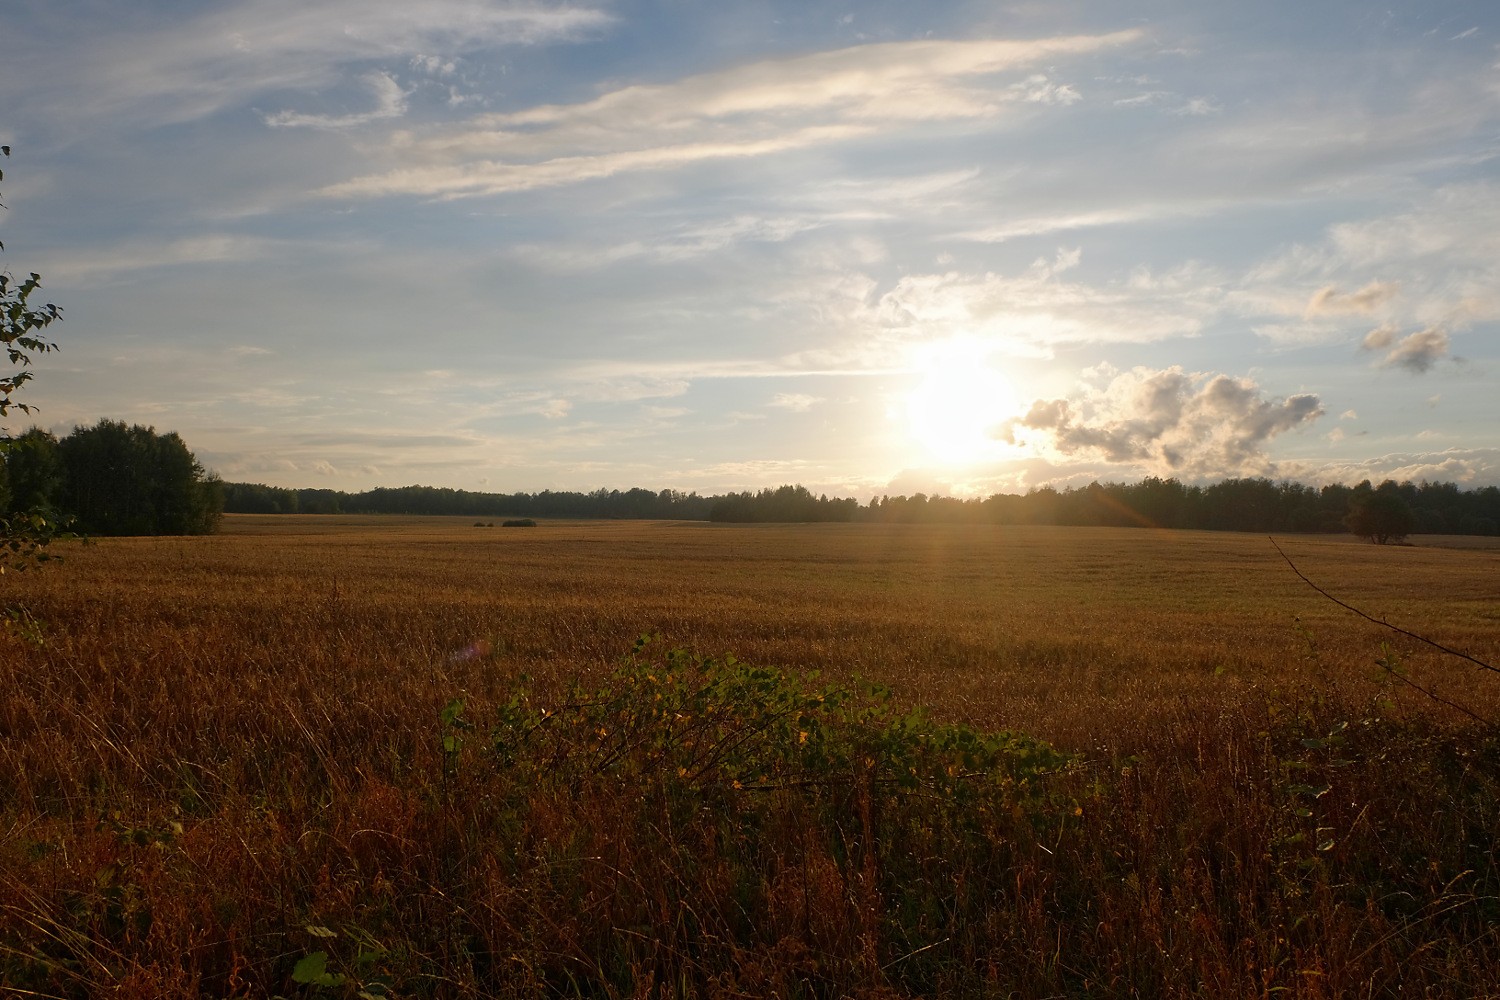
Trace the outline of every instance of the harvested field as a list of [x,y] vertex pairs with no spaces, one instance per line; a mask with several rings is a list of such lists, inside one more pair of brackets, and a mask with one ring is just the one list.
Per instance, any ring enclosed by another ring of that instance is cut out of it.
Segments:
[[[1309,589],[1264,536],[1117,529],[855,525],[743,526],[655,522],[544,522],[530,531],[479,530],[468,519],[230,516],[219,537],[103,540],[67,548],[63,564],[0,579],[0,896],[0,983],[41,996],[372,995],[984,995],[1335,996],[1369,992],[1472,996],[1500,991],[1497,763],[1500,677],[1352,614]],[[894,712],[925,705],[934,723],[1027,734],[1078,758],[985,821],[907,799],[876,799],[825,829],[815,796],[781,802],[812,834],[771,826],[758,805],[714,798],[721,825],[693,818],[679,829],[624,806],[619,784],[535,790],[518,804],[482,744],[523,682],[535,705],[565,704],[571,682],[600,687],[643,632],[698,653],[889,685]],[[1360,544],[1348,538],[1292,536],[1277,541],[1309,579],[1368,613],[1489,663],[1500,662],[1500,550]],[[912,853],[916,826],[948,831],[951,866]],[[444,708],[461,699],[466,744],[444,744]],[[884,853],[876,813],[900,850]],[[729,829],[760,838],[745,854]],[[323,980],[302,960],[324,954]]]

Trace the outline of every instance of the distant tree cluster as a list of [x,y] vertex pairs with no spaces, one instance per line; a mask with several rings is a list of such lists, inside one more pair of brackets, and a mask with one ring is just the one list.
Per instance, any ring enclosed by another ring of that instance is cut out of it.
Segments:
[[784,485],[775,489],[764,489],[756,493],[746,492],[729,494],[713,499],[708,514],[710,520],[726,522],[848,522],[856,519],[860,511],[858,501],[853,499],[831,499],[824,495],[815,497],[802,485]]
[[213,533],[218,527],[224,498],[217,478],[207,474],[177,433],[158,434],[153,428],[104,419],[89,427],[79,427],[62,439],[36,428],[10,440],[0,463],[0,509],[10,516],[42,511],[88,535],[176,535]]
[[1500,491],[1493,487],[1464,492],[1452,483],[1385,482],[1376,487],[1366,481],[1352,487],[1336,484],[1320,488],[1262,478],[1234,478],[1206,486],[1188,485],[1177,480],[1150,477],[1135,483],[1093,483],[1077,489],[1038,488],[1025,494],[996,494],[987,498],[966,500],[921,494],[873,498],[865,507],[851,506],[855,501],[814,498],[801,486],[721,497],[710,509],[714,520],[737,521],[849,520],[886,523],[971,523],[1180,528],[1269,532],[1353,533],[1382,542],[1397,541],[1411,533],[1500,534]]

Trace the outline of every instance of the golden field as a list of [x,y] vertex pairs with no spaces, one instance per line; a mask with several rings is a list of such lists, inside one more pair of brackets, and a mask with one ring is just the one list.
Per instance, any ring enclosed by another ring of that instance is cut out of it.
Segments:
[[[1143,530],[927,525],[725,525],[655,522],[544,522],[536,528],[475,527],[472,519],[228,516],[220,536],[72,542],[62,563],[0,581],[0,987],[39,996],[943,995],[1050,996],[1483,995],[1500,991],[1495,844],[1500,677],[1351,614],[1309,589],[1264,536]],[[887,684],[897,710],[925,705],[934,723],[1030,735],[1078,758],[1035,798],[981,821],[920,799],[854,795],[845,819],[825,819],[815,795],[777,801],[781,816],[805,816],[803,834],[774,825],[757,803],[708,805],[670,829],[631,806],[618,777],[514,796],[481,744],[524,676],[534,704],[566,703],[570,683],[601,686],[643,632],[697,653]],[[1500,550],[1458,544],[1377,547],[1330,535],[1277,538],[1306,576],[1359,609],[1492,664],[1500,662]],[[467,744],[444,747],[441,711],[461,698]],[[725,814],[756,834],[754,853],[733,844]],[[914,831],[925,823],[960,845],[944,854]],[[789,904],[784,885],[795,873],[804,895]],[[302,959],[325,955],[323,979]]]

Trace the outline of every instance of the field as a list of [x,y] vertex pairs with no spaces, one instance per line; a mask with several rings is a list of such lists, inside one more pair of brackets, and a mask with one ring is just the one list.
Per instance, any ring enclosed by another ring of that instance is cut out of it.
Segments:
[[[1271,996],[1500,996],[1500,739],[1500,675],[1357,616],[1311,590],[1264,536],[1081,528],[588,522],[491,529],[463,519],[229,517],[219,537],[96,540],[37,573],[0,576],[0,983],[20,996]],[[1379,548],[1342,537],[1287,536],[1279,545],[1309,579],[1361,610],[1491,664],[1500,663],[1500,551],[1460,542]]]

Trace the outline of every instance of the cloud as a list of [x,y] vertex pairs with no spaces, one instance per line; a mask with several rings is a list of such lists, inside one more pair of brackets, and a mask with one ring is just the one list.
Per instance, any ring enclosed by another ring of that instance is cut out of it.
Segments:
[[1307,306],[1305,314],[1310,317],[1315,315],[1368,314],[1391,299],[1396,294],[1398,286],[1392,282],[1373,281],[1352,293],[1342,293],[1333,285],[1326,285],[1314,293]]
[[1143,203],[1084,211],[1068,211],[1050,215],[1032,216],[1005,221],[996,225],[955,234],[956,238],[981,242],[1000,243],[1019,238],[1073,230],[1120,226],[1172,217],[1197,215],[1210,210],[1214,206],[1163,202],[1159,203]]
[[1339,482],[1351,484],[1366,480],[1377,483],[1389,479],[1400,482],[1405,481],[1452,482],[1469,486],[1500,485],[1500,448],[1452,448],[1436,452],[1393,453],[1346,462],[1333,463],[1301,470],[1298,477],[1307,482]]
[[1395,332],[1389,327],[1384,326],[1370,332],[1365,338],[1362,346],[1367,350],[1383,350],[1389,347],[1389,351],[1380,363],[1381,367],[1400,367],[1417,374],[1425,373],[1448,354],[1450,342],[1448,334],[1442,329],[1431,327],[1411,334],[1395,342]]
[[873,44],[758,62],[666,83],[627,85],[582,103],[541,105],[517,112],[477,116],[457,128],[441,129],[427,136],[398,135],[392,146],[406,165],[399,169],[357,177],[319,191],[329,197],[373,197],[403,194],[442,198],[474,197],[575,183],[631,171],[671,168],[709,160],[759,156],[868,136],[892,127],[939,121],[992,118],[1018,103],[1069,105],[1080,98],[1074,89],[1035,75],[1008,86],[996,86],[988,77],[1040,62],[1089,53],[1138,40],[1137,30],[1103,35],[1027,40],[919,41]]
[[321,0],[313,5],[296,0],[244,0],[161,28],[122,32],[112,23],[109,41],[88,37],[94,26],[76,23],[67,42],[80,38],[86,43],[72,48],[91,55],[57,72],[53,45],[33,45],[35,52],[0,68],[1,85],[10,71],[28,78],[55,81],[44,88],[59,116],[106,118],[117,121],[145,119],[159,123],[190,122],[272,91],[321,89],[339,81],[348,66],[380,60],[400,61],[490,49],[500,46],[578,40],[614,22],[614,16],[591,7],[537,3],[474,2],[470,0]]
[[1114,376],[1105,387],[1087,386],[1079,398],[1036,400],[1025,416],[1011,422],[1001,433],[1012,441],[1041,442],[1062,457],[1094,456],[1114,464],[1134,466],[1151,472],[1199,478],[1265,474],[1274,468],[1264,448],[1276,436],[1308,425],[1324,413],[1317,395],[1305,394],[1269,400],[1255,382],[1221,374],[1189,373],[1176,366],[1158,371],[1141,367]]
[[242,262],[264,259],[291,245],[285,241],[233,234],[211,233],[203,235],[159,242],[137,240],[105,247],[93,247],[42,259],[40,268],[52,283],[81,284],[115,278],[134,272],[157,268],[223,262]]
[[517,244],[509,251],[517,260],[565,271],[585,270],[637,259],[678,262],[709,255],[734,246],[750,243],[780,243],[825,226],[824,220],[801,216],[739,214],[716,222],[677,227],[663,232],[645,234],[627,242],[605,245],[594,242],[570,245]]
[[635,171],[669,169],[711,160],[758,157],[871,134],[871,127],[848,125],[806,128],[770,138],[736,142],[706,142],[664,146],[594,155],[564,156],[537,163],[510,163],[499,161],[479,161],[453,166],[405,169],[329,185],[317,193],[330,197],[370,197],[409,194],[446,200],[524,191],[573,184]]
[[799,393],[776,393],[768,405],[789,410],[793,412],[802,413],[809,411],[816,404],[823,401],[820,397]]
[[1385,324],[1368,332],[1362,340],[1362,347],[1367,350],[1380,350],[1388,347],[1393,343],[1398,332],[1399,328],[1391,324]]
[[1148,343],[1173,337],[1197,335],[1222,307],[1222,292],[1210,273],[1194,263],[1160,274],[1141,269],[1122,280],[1096,285],[1064,277],[1078,266],[1081,254],[1076,250],[1060,250],[1053,260],[1039,259],[1018,275],[949,273],[907,275],[879,299],[877,314],[881,325],[910,339],[935,339],[963,335],[981,336],[1020,355],[1048,355],[1054,346],[1066,343]]
[[553,398],[544,402],[536,411],[539,415],[549,420],[555,420],[564,418],[572,411],[572,405],[568,400],[560,398]]
[[328,129],[351,128],[381,120],[401,117],[406,111],[408,93],[388,74],[381,72],[367,74],[362,81],[374,95],[376,107],[370,111],[340,116],[305,114],[289,111],[282,111],[262,116],[266,124],[272,127],[306,127]]
[[1172,114],[1183,117],[1203,117],[1217,114],[1222,111],[1222,106],[1207,98],[1200,97],[1190,99],[1180,106],[1172,110]]

